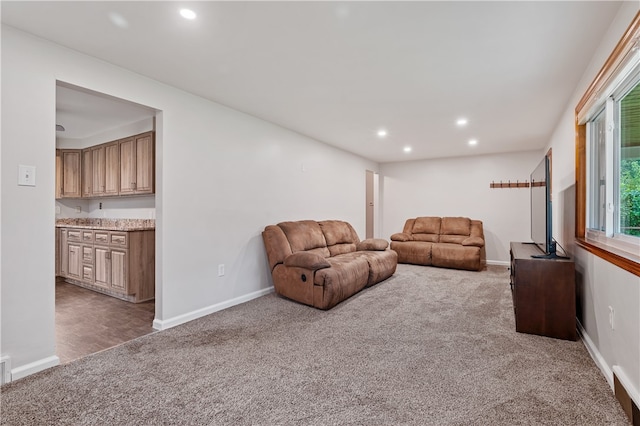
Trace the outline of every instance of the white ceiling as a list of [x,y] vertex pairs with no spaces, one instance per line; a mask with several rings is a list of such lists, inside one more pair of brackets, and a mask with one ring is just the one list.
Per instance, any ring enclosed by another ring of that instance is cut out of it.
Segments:
[[[620,2],[569,1],[459,2],[116,2],[1,2],[2,22],[263,119],[378,162],[540,149],[544,148],[600,40],[620,7]],[[187,5],[199,15],[193,22],[183,19],[177,11]],[[464,115],[470,122],[465,128],[457,128],[454,121]],[[382,127],[389,133],[383,140],[375,134]],[[478,145],[470,148],[466,141],[476,137]],[[402,151],[406,145],[414,149],[408,154]]]
[[73,86],[59,83],[56,88],[56,123],[61,125],[65,128],[64,132],[57,132],[57,136],[66,139],[84,139],[92,136],[155,116],[155,110],[126,101]]

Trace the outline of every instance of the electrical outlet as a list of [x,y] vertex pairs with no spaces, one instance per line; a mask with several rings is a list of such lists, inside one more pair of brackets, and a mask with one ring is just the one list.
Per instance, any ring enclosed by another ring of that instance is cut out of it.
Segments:
[[82,211],[81,206],[76,206],[75,209],[76,213],[81,213]]
[[221,277],[225,275],[225,265],[223,264],[219,264],[218,267],[218,276]]
[[615,330],[614,326],[615,312],[611,305],[610,307],[609,305],[609,322],[611,330]]

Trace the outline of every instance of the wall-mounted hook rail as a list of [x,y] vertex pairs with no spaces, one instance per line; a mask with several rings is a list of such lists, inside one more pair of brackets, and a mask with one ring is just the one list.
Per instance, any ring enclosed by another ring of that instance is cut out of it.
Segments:
[[526,188],[530,187],[530,183],[527,181],[521,182],[517,180],[516,182],[511,182],[510,179],[507,183],[502,181],[498,182],[492,181],[490,184],[490,188]]

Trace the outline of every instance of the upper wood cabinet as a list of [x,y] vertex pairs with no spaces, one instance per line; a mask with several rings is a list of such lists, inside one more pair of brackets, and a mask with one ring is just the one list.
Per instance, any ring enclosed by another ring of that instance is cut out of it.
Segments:
[[120,141],[120,194],[150,194],[154,192],[154,143],[153,132],[149,132],[138,135]]
[[105,164],[104,195],[108,196],[113,195],[118,195],[119,193],[120,176],[119,153],[119,142],[113,142],[104,145],[105,157]]
[[92,195],[92,188],[93,166],[93,162],[92,153],[90,149],[82,149],[82,197],[88,197]]
[[91,186],[91,195],[95,197],[102,196],[111,196],[118,195],[119,183],[120,178],[119,171],[119,147],[118,142],[111,142],[90,148],[92,161]]
[[150,131],[124,139],[82,149],[56,149],[56,199],[62,198],[95,197],[148,194],[153,194],[155,190],[154,185],[155,147],[154,132]]
[[82,150],[76,149],[62,149],[56,151],[56,198],[77,198],[81,197],[82,191],[81,183],[82,159]]

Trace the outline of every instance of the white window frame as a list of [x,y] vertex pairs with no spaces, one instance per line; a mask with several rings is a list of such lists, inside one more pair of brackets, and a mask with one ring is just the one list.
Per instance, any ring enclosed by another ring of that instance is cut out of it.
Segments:
[[590,123],[605,108],[606,139],[605,146],[605,174],[606,187],[605,192],[606,214],[605,231],[591,228],[594,191],[600,189],[593,187],[594,183],[592,178],[594,165],[593,158],[593,144],[590,126],[587,126],[586,172],[587,176],[586,206],[587,224],[585,235],[586,241],[600,243],[636,255],[640,252],[640,237],[632,236],[616,232],[619,225],[618,207],[619,177],[620,172],[619,165],[620,155],[619,151],[618,110],[619,101],[631,88],[640,83],[640,55],[636,54],[616,76],[600,95],[601,101],[594,104],[586,116],[586,122]]

